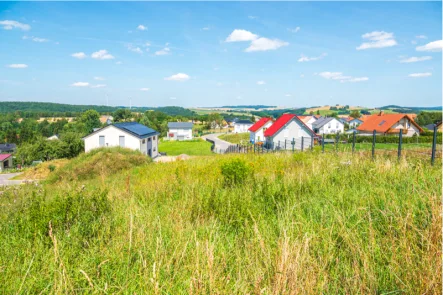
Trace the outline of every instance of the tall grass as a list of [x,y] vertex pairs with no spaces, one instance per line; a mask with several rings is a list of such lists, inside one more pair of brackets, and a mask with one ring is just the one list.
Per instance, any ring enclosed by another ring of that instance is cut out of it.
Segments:
[[[373,161],[359,156],[313,153],[254,155],[232,155],[196,158],[185,161],[144,165],[102,177],[68,180],[61,178],[42,186],[29,185],[7,188],[0,197],[0,293],[99,294],[408,294],[441,294],[441,201],[442,187],[441,164],[434,166],[412,158],[398,162],[390,158],[380,157]],[[227,185],[221,170],[239,159],[248,166],[248,177],[232,186]]]

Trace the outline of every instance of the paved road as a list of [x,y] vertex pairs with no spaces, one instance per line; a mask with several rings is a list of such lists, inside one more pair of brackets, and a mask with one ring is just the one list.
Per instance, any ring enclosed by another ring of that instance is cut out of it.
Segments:
[[22,182],[22,180],[10,180],[10,178],[16,177],[14,176],[21,174],[19,173],[9,173],[7,174],[0,174],[0,186],[7,185],[12,185],[21,184]]
[[222,133],[217,133],[213,134],[208,134],[201,137],[206,140],[207,137],[209,139],[215,142],[215,147],[214,151],[218,153],[221,151],[225,151],[232,143],[219,139],[218,136],[224,134]]

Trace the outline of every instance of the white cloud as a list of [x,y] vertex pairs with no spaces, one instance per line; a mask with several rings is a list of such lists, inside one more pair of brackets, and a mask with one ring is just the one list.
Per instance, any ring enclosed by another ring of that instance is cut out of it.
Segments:
[[170,54],[170,49],[167,47],[166,47],[161,50],[155,52],[155,55],[166,55]]
[[206,31],[210,30],[210,27],[203,27],[202,30]]
[[29,66],[25,64],[11,64],[7,66],[10,68],[21,69],[26,68]]
[[413,40],[412,39],[411,44],[416,45],[417,43],[417,41]]
[[146,26],[139,24],[141,25],[137,26],[137,30],[139,30],[144,31],[148,29]]
[[98,84],[94,85],[91,85],[91,88],[101,88],[106,87],[106,84]]
[[0,25],[4,27],[2,28],[6,30],[11,30],[16,28],[21,30],[26,31],[30,30],[31,26],[26,24],[21,23],[17,21],[7,20],[2,20],[4,21],[0,21]]
[[75,53],[70,56],[77,58],[78,59],[83,59],[87,57],[87,55],[83,52],[77,52],[79,53]]
[[291,97],[293,95],[289,94],[285,94],[285,97]]
[[31,36],[26,36],[26,35],[21,38],[25,40],[29,39],[35,42],[40,42],[40,43],[49,41],[48,39],[42,38]]
[[382,31],[373,31],[375,32],[367,33],[361,36],[363,37],[361,38],[369,40],[369,42],[365,42],[360,45],[360,46],[355,49],[359,50],[362,50],[374,48],[380,48],[391,47],[397,45],[397,43],[394,37],[393,33],[390,33]]
[[95,78],[94,76],[94,80],[103,81],[105,80],[105,78],[96,76]]
[[419,35],[415,37],[418,39],[427,39],[427,36],[423,35]]
[[72,84],[71,85],[71,86],[78,87],[88,87],[90,84],[87,82],[76,82]]
[[256,40],[258,37],[258,35],[256,35],[248,31],[240,29],[236,29],[226,38],[226,42],[232,42],[251,41]]
[[438,40],[429,43],[423,46],[420,46],[416,47],[416,50],[419,51],[428,51],[435,52],[442,51],[443,45],[443,40]]
[[171,100],[176,100],[176,97],[170,97]]
[[190,79],[190,76],[186,74],[182,73],[178,73],[176,74],[175,74],[169,77],[164,78],[164,80],[175,81],[185,81]]
[[120,61],[118,61],[114,64],[121,65],[123,63]]
[[247,17],[250,19],[256,19],[259,17],[255,16],[250,15],[250,16]]
[[326,79],[337,80],[338,80],[343,83],[346,82],[360,82],[367,81],[370,79],[367,77],[360,77],[344,76],[342,72],[322,72],[318,74],[318,75]]
[[430,56],[423,56],[421,57],[413,57],[405,58],[401,60],[400,59],[400,63],[410,63],[424,61],[430,60],[433,58]]
[[300,27],[295,27],[297,28],[288,28],[287,30],[292,33],[298,33],[296,32],[300,31]]
[[270,39],[262,37],[252,41],[249,47],[245,49],[245,52],[266,51],[271,50],[275,50],[281,47],[289,45],[289,43],[287,42],[276,39]]
[[140,91],[148,91],[151,89],[149,88],[140,88]]
[[319,60],[325,57],[326,55],[327,57],[327,53],[323,53],[319,56],[315,57],[309,57],[302,55],[301,56],[298,60],[298,62],[306,62]]
[[99,50],[99,51],[92,53],[91,57],[95,59],[103,60],[114,59],[114,56],[113,56],[106,51],[108,50]]
[[129,44],[126,46],[128,50],[136,53],[142,54],[143,52],[143,50],[139,47],[135,47],[131,44]]
[[218,82],[217,81],[216,86],[220,87],[224,85],[222,84],[224,83]]
[[306,76],[303,74],[301,74],[300,77],[303,78]]
[[257,85],[263,85],[267,83],[264,81],[257,81]]
[[426,77],[432,76],[432,73],[428,72],[424,73],[416,73],[410,74],[407,76],[415,78]]

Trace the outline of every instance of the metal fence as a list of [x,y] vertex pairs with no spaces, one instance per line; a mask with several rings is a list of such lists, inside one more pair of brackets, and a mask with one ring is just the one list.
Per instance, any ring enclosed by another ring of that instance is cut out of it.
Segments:
[[[356,142],[357,135],[355,132],[350,136],[349,140],[340,140],[340,135],[336,135],[335,138],[325,138],[325,135],[315,137],[303,137],[271,142],[263,142],[255,144],[234,144],[230,146],[225,150],[218,150],[218,153],[259,153],[290,152],[317,151],[324,153],[327,152],[362,152],[369,153],[373,158],[378,154],[396,155],[399,159],[403,156],[412,155],[428,158],[431,160],[431,164],[434,164],[436,158],[442,158],[442,154],[441,135],[439,143],[437,140],[437,129],[435,126],[433,134],[432,142],[403,143],[403,135],[400,131],[398,137],[391,137],[389,143],[385,142],[376,142],[381,137],[386,140],[386,135],[377,135],[375,129],[365,142]],[[394,140],[391,138],[397,138]]]

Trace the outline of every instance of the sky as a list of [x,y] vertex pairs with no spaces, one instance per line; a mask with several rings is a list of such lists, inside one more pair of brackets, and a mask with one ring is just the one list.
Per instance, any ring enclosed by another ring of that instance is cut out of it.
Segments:
[[343,104],[374,107],[392,104],[404,106],[442,106],[442,2],[125,2],[0,2],[0,101],[33,101],[120,106],[167,106],[200,107],[255,104],[295,107]]

